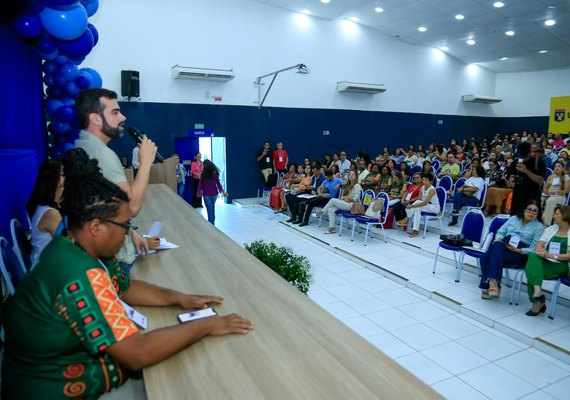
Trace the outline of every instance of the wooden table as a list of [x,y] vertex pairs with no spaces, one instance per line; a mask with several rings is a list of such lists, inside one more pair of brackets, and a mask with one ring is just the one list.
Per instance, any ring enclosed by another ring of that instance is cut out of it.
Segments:
[[[163,286],[190,293],[222,295],[225,303],[217,309],[220,314],[238,313],[254,322],[257,328],[249,334],[206,338],[164,362],[143,370],[148,399],[286,399],[438,399],[442,397],[357,334],[298,291],[200,216],[165,186],[151,186],[143,213],[136,221],[147,230],[154,219],[159,219],[165,222],[162,236],[179,245],[178,249],[163,251],[136,262],[132,276]],[[177,324],[176,315],[182,311],[174,308],[140,307],[149,320],[149,330]]]

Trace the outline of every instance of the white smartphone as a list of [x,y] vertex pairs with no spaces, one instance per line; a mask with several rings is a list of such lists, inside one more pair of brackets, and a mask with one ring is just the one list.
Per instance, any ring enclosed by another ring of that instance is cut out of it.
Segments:
[[186,323],[195,320],[199,319],[213,316],[217,315],[215,310],[211,308],[208,308],[200,310],[194,311],[179,314],[177,317],[180,323]]

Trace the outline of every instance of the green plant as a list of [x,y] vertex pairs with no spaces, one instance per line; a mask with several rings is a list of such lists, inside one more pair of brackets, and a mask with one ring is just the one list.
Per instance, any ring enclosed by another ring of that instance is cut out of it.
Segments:
[[289,247],[277,246],[274,242],[268,243],[260,240],[245,245],[246,250],[294,286],[300,291],[305,294],[308,292],[310,284],[312,281],[312,276],[310,272],[310,263],[306,257],[295,254],[293,250]]

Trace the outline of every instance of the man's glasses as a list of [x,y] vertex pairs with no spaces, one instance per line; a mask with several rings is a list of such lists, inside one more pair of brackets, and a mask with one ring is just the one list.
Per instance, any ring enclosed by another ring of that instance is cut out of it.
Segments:
[[119,226],[125,229],[127,233],[130,229],[136,230],[138,227],[132,224],[130,220],[126,223],[124,224],[114,221],[107,219],[101,219],[101,221],[113,224],[114,225]]
[[538,209],[526,208],[525,211],[531,214],[538,214],[539,210]]

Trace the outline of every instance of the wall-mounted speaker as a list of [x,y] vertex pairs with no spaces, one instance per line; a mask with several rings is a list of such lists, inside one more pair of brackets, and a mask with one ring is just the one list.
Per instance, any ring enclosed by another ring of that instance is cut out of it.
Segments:
[[139,71],[125,70],[121,70],[121,95],[124,97],[140,97],[140,90]]

